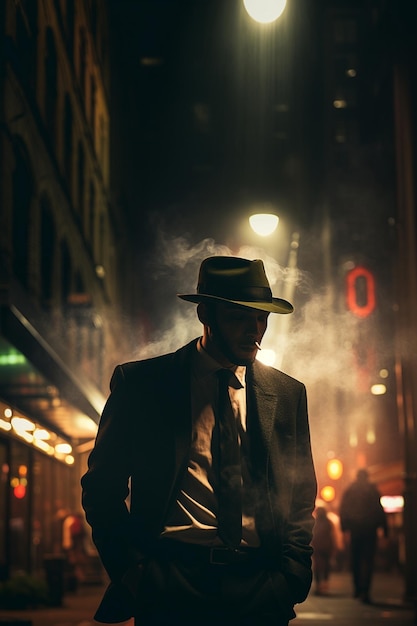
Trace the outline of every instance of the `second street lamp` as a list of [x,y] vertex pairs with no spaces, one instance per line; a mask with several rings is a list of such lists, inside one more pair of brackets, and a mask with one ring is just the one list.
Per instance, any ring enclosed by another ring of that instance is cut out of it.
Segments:
[[261,236],[267,236],[271,234],[275,231],[277,227],[279,222],[279,218],[274,214],[258,213],[260,214],[254,214],[249,217],[249,222],[251,227],[255,233]]

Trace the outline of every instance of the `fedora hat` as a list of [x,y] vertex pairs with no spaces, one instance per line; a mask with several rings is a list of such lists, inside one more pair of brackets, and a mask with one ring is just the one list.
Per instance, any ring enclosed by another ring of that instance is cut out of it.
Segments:
[[200,267],[197,289],[196,294],[177,294],[179,298],[195,303],[212,301],[219,302],[226,302],[267,312],[285,314],[293,312],[293,305],[284,299],[273,297],[262,260],[258,259],[252,260],[228,256],[215,256],[204,259]]

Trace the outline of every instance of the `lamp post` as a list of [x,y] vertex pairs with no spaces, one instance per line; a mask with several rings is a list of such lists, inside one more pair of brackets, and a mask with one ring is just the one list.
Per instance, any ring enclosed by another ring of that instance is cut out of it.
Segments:
[[[285,279],[282,290],[282,297],[292,302],[294,296],[296,281],[299,240],[299,233],[294,232],[291,237],[290,247],[285,275]],[[249,216],[249,222],[252,230],[261,237],[267,237],[271,235],[276,231],[279,221],[279,217],[274,213],[256,213]],[[291,316],[284,315],[280,316],[274,316],[274,326],[276,335],[281,337],[283,345],[284,344],[288,333],[289,317]],[[276,363],[277,359],[276,354],[274,362],[270,350],[265,350],[265,354],[260,353],[258,356],[259,360],[266,362],[271,365],[276,364],[279,368],[282,363]],[[281,355],[285,352],[284,345],[280,351]]]
[[417,623],[417,537],[416,533],[417,517],[417,376],[417,339],[415,329],[415,322],[417,314],[417,256],[415,204],[417,193],[413,174],[416,160],[412,129],[415,121],[415,114],[413,108],[414,96],[412,95],[411,70],[407,62],[394,68],[394,101],[397,161],[398,210],[398,221],[397,276],[398,304],[396,338],[396,362],[397,402],[400,427],[403,436],[405,473],[404,502],[405,572],[405,596],[413,602],[415,610],[415,623]]

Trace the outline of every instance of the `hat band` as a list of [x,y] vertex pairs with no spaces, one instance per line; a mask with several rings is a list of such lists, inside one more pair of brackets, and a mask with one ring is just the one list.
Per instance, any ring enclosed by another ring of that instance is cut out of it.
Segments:
[[219,286],[214,290],[209,288],[205,288],[204,283],[198,286],[197,294],[223,298],[229,300],[256,302],[272,302],[272,293],[270,288],[266,287],[254,287],[240,288],[239,291],[231,291],[228,285],[224,292]]

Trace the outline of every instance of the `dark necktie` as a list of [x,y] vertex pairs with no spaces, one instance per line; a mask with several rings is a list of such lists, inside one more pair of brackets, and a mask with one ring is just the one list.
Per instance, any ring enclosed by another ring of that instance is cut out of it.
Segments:
[[233,373],[229,370],[223,369],[218,372],[219,380],[219,402],[217,419],[219,440],[218,477],[218,533],[223,542],[230,547],[236,548],[240,544],[242,531],[242,480],[240,450],[237,421],[231,405],[228,386]]

